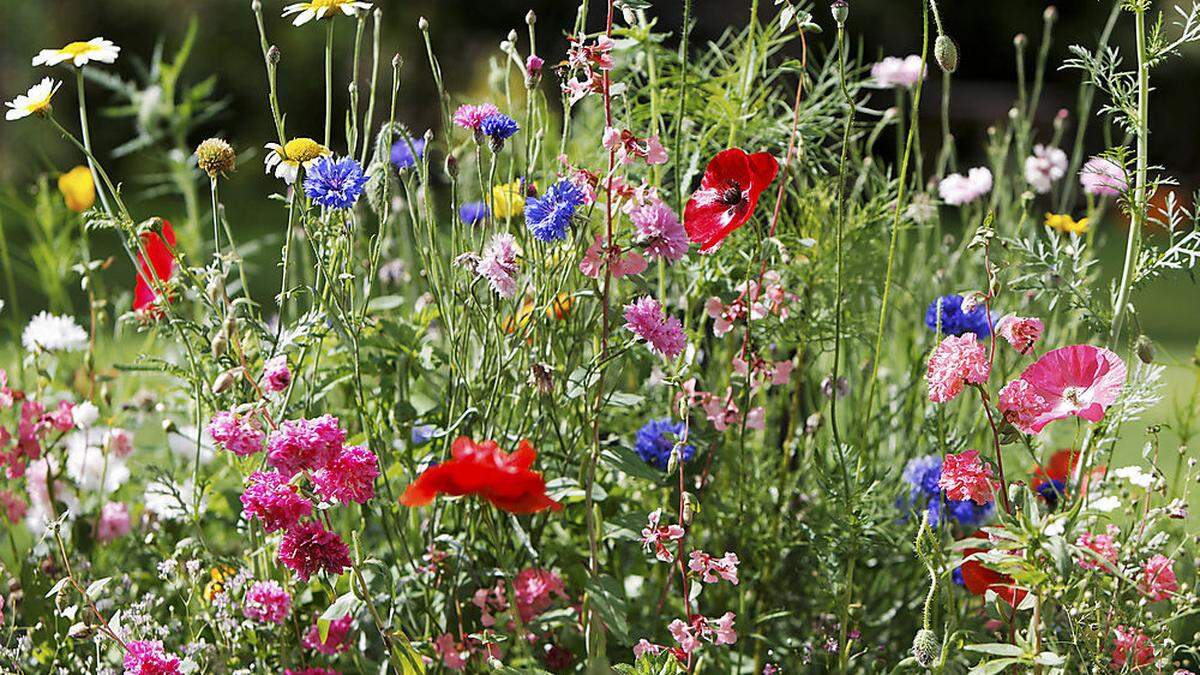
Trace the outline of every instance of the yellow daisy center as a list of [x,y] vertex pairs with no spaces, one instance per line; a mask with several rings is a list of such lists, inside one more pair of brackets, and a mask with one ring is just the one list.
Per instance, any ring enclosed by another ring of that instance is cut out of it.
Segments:
[[354,0],[312,0],[309,4],[312,9],[319,9],[324,8],[335,9],[339,8],[343,5],[348,4]]
[[288,142],[283,148],[281,155],[287,160],[304,163],[314,160],[322,156],[329,154],[329,150],[314,140],[309,138],[297,138]]
[[96,51],[99,51],[99,47],[93,44],[86,42],[81,42],[77,41],[71,43],[60,49],[60,53],[68,55],[73,58]]

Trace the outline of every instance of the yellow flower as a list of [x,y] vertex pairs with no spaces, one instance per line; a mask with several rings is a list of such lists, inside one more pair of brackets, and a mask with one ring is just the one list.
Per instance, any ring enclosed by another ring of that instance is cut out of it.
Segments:
[[308,0],[310,1],[293,3],[285,8],[282,16],[286,17],[292,14],[298,14],[292,25],[300,26],[314,19],[333,18],[339,11],[346,16],[354,16],[361,10],[370,10],[372,6],[369,2],[358,0]]
[[1069,214],[1057,214],[1047,213],[1045,219],[1045,225],[1050,228],[1066,233],[1075,234],[1086,234],[1089,230],[1089,219],[1085,217],[1076,222]]
[[527,327],[534,312],[535,305],[532,299],[527,299],[517,313],[515,317],[509,317],[505,319],[503,326],[505,333],[512,334]]
[[98,37],[86,42],[79,41],[70,43],[59,49],[43,49],[32,61],[32,66],[54,66],[68,61],[77,67],[81,67],[92,61],[103,63],[114,63],[121,49],[111,41]]
[[520,180],[495,186],[492,191],[492,196],[489,202],[489,206],[495,218],[500,219],[507,219],[524,213],[525,203],[524,193]]
[[67,207],[73,211],[78,212],[86,211],[94,205],[96,198],[96,192],[91,170],[86,166],[78,166],[59,176],[58,187],[63,196]]
[[558,294],[546,311],[547,316],[552,319],[559,320],[564,320],[569,317],[573,304],[573,297],[568,293],[564,292]]
[[303,137],[290,140],[283,146],[276,143],[269,143],[264,147],[273,151],[266,154],[264,160],[266,172],[270,173],[274,169],[274,175],[284,180],[289,185],[294,184],[297,179],[300,167],[309,168],[317,159],[331,154],[331,150],[310,138]]
[[34,115],[45,115],[50,111],[51,107],[50,103],[52,98],[62,84],[52,78],[46,77],[39,83],[28,90],[27,94],[17,96],[13,101],[5,103],[9,109],[6,113],[6,120],[11,121]]
[[207,583],[204,589],[203,594],[204,599],[211,604],[215,598],[223,594],[224,592],[224,586],[222,582],[214,580]]

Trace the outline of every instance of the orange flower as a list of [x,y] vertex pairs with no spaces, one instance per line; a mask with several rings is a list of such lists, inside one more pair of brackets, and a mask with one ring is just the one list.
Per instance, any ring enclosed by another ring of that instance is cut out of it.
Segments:
[[426,469],[405,491],[399,502],[409,508],[430,504],[440,494],[455,496],[477,495],[502,510],[517,514],[535,513],[548,509],[559,511],[563,506],[547,496],[542,474],[529,470],[538,455],[529,440],[522,440],[516,451],[510,454],[500,450],[496,442],[490,440],[478,443],[463,435],[454,441],[450,460]]

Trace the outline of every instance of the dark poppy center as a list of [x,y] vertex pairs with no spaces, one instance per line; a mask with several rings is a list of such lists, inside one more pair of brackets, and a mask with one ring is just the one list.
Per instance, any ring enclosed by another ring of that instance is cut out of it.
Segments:
[[731,207],[740,205],[744,200],[742,187],[735,181],[729,181],[726,188],[721,192],[721,202],[726,205]]

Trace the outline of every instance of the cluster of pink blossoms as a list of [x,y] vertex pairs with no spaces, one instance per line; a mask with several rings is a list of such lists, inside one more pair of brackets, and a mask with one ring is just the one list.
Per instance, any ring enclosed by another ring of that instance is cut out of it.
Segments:
[[693,377],[682,384],[676,400],[685,399],[689,407],[699,407],[704,410],[706,417],[716,430],[721,431],[744,424],[748,428],[758,430],[765,428],[765,409],[761,406],[753,408],[744,417],[741,410],[734,401],[734,394],[732,388],[727,388],[725,395],[721,396],[708,392],[697,390],[697,381]]
[[1141,668],[1152,664],[1155,658],[1154,648],[1149,638],[1142,630],[1122,625],[1118,625],[1114,630],[1115,637],[1112,658],[1112,664],[1116,670],[1122,670],[1129,666],[1131,670]]
[[12,480],[24,476],[28,462],[41,457],[43,441],[53,432],[65,433],[77,427],[74,413],[75,405],[68,401],[61,401],[49,411],[43,403],[24,397],[23,393],[14,391],[8,387],[6,371],[0,370],[0,410],[12,408],[17,400],[22,400],[19,419],[16,426],[15,443],[9,448],[14,436],[7,427],[0,425],[0,467],[5,467],[5,475]]
[[699,615],[694,615],[686,622],[680,619],[673,620],[668,626],[668,630],[676,641],[683,652],[690,655],[702,646],[702,641],[707,641],[717,646],[736,643],[738,638],[734,625],[736,615],[732,612],[728,612],[717,618],[710,618]]
[[994,498],[993,473],[992,467],[982,461],[977,450],[968,450],[958,454],[949,454],[943,459],[942,470],[937,486],[945,492],[946,498],[955,501],[971,500],[977,504],[984,505],[992,502]]
[[175,675],[181,672],[180,668],[181,662],[179,658],[165,653],[161,641],[153,641],[141,640],[126,642],[123,664],[126,675]]
[[131,530],[131,519],[126,504],[119,502],[107,502],[102,506],[95,533],[98,541],[105,542],[110,542],[128,535]]
[[1144,563],[1138,583],[1139,590],[1154,602],[1170,599],[1172,594],[1178,592],[1179,588],[1176,575],[1173,568],[1173,561],[1164,555],[1156,554]]
[[207,428],[210,437],[220,446],[241,457],[245,457],[261,451],[266,436],[258,420],[251,414],[238,414],[231,411],[220,411],[212,418]]
[[966,333],[960,336],[947,336],[935,349],[929,360],[926,378],[929,390],[929,399],[936,403],[945,403],[957,397],[963,390],[966,384],[984,384],[990,375],[991,364],[984,346],[977,341],[974,333]]
[[647,138],[636,137],[630,130],[620,130],[610,127],[605,130],[603,137],[603,144],[604,148],[614,153],[618,164],[624,164],[634,159],[643,159],[647,165],[658,165],[665,164],[669,159],[667,151],[660,141],[658,136],[651,136]]
[[757,320],[770,316],[775,316],[782,320],[786,320],[790,313],[790,305],[800,298],[785,288],[779,274],[773,270],[764,273],[761,288],[757,281],[744,282],[737,286],[738,296],[728,304],[723,303],[720,298],[710,296],[705,305],[705,311],[713,320],[713,334],[719,338],[731,331],[735,324],[749,315],[749,320]]
[[292,375],[285,355],[279,355],[265,362],[261,385],[266,393],[278,393],[288,388],[292,381]]
[[517,276],[519,272],[518,261],[522,251],[512,234],[500,233],[494,236],[478,259],[472,254],[459,259],[474,265],[475,272],[490,284],[491,288],[503,298],[512,298],[516,295]]
[[292,570],[300,579],[307,581],[315,572],[322,571],[332,575],[339,575],[352,564],[348,547],[338,534],[328,530],[318,521],[310,520],[298,524],[286,531],[280,544],[278,558],[282,564]]
[[1100,557],[1099,561],[1087,554],[1082,555],[1078,562],[1079,567],[1086,570],[1103,569],[1107,571],[1113,571],[1118,560],[1118,546],[1115,541],[1115,536],[1120,530],[1114,525],[1109,525],[1106,534],[1083,533],[1076,539],[1076,546],[1082,549],[1088,549]]
[[514,593],[516,598],[517,608],[523,622],[528,623],[548,609],[552,604],[555,597],[565,600],[569,600],[563,580],[552,571],[538,568],[527,568],[518,573],[514,583]]
[[1022,354],[1028,353],[1040,338],[1044,331],[1044,325],[1041,319],[1011,315],[1000,320],[996,327],[996,332],[1007,341],[1015,349]]
[[573,36],[569,37],[570,44],[567,61],[567,70],[562,77],[562,90],[568,97],[571,107],[590,94],[603,92],[603,72],[612,70],[615,64],[613,59],[612,52],[615,42],[610,38],[602,34],[591,44]]
[[632,200],[628,212],[635,229],[633,245],[625,248],[615,243],[608,247],[603,236],[596,236],[580,263],[579,268],[583,275],[596,279],[602,277],[606,268],[616,278],[640,274],[648,268],[648,259],[661,259],[671,262],[677,261],[686,255],[689,245],[686,232],[673,210],[655,196],[650,196],[642,200]]
[[723,579],[735,585],[739,584],[738,571],[738,566],[740,562],[736,554],[727,551],[722,557],[718,558],[699,550],[694,550],[689,555],[689,561],[688,568],[693,572],[705,583],[713,584]]
[[663,309],[660,303],[650,296],[643,296],[624,307],[625,327],[658,352],[669,359],[673,359],[680,355],[687,343],[682,326],[678,318],[674,316],[664,316]]
[[320,639],[320,632],[318,624],[314,623],[307,629],[302,638],[302,643],[305,648],[313,650],[324,655],[335,655],[347,651],[350,645],[347,639],[353,620],[349,613],[340,618],[330,621],[325,639]]
[[246,592],[243,605],[243,611],[246,617],[265,623],[283,624],[291,608],[292,600],[291,596],[278,582],[271,580],[254,582]]
[[434,650],[442,659],[443,665],[450,670],[457,671],[465,670],[471,657],[475,654],[482,654],[488,659],[501,659],[502,655],[499,645],[493,642],[485,643],[469,636],[465,642],[457,642],[451,633],[444,633],[434,641]]
[[670,547],[671,543],[682,539],[685,533],[683,528],[678,524],[660,525],[662,514],[661,508],[649,513],[647,526],[642,529],[640,539],[646,552],[653,552],[658,560],[669,563],[673,562],[675,558],[675,553]]

